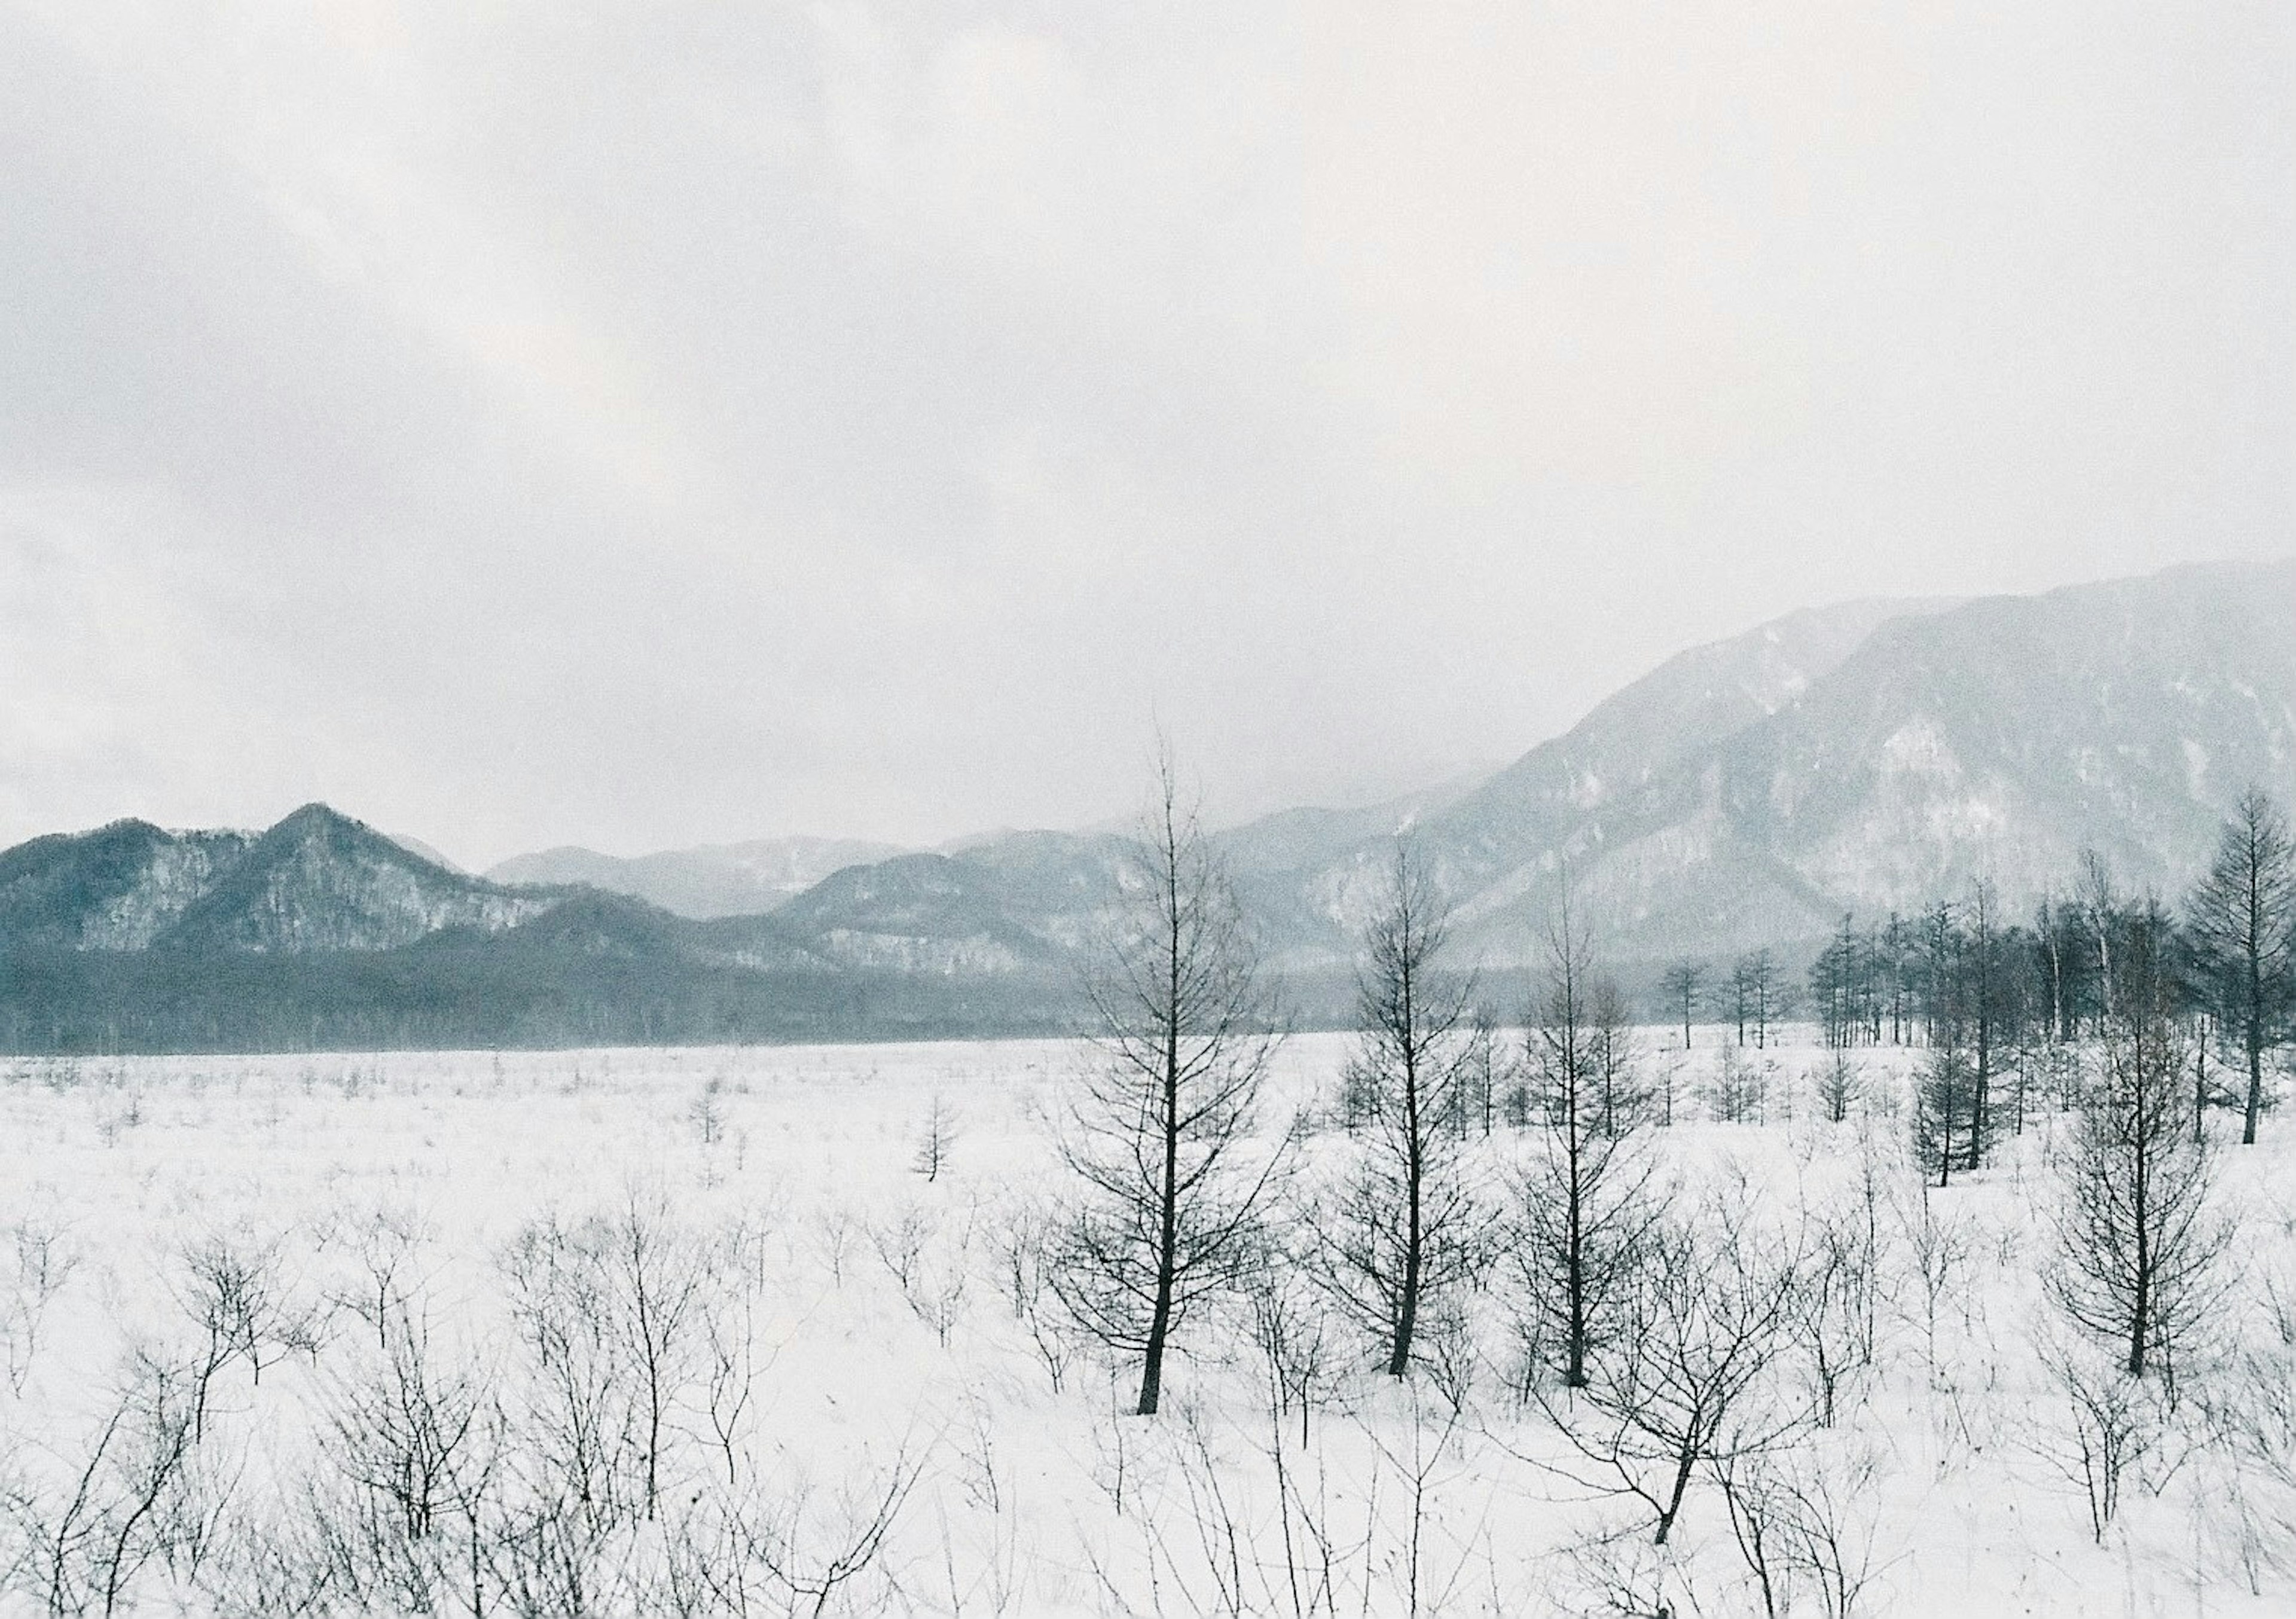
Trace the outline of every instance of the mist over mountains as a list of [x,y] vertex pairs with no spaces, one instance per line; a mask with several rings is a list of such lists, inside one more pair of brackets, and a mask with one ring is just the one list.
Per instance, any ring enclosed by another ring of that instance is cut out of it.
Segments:
[[791,837],[660,852],[626,859],[570,846],[512,857],[488,869],[484,875],[496,883],[531,885],[581,884],[639,898],[680,915],[700,920],[769,912],[844,867],[881,862],[907,852],[895,846],[859,839]]
[[[2296,564],[2201,568],[2018,598],[1853,603],[1801,612],[1676,657],[1500,772],[1364,808],[1288,810],[1215,835],[1275,969],[1295,982],[1311,1015],[1342,1005],[1354,940],[1398,834],[1409,835],[1457,907],[1456,956],[1503,982],[1529,963],[1564,882],[1611,959],[1624,966],[1815,943],[1845,914],[1911,911],[1986,875],[2017,908],[2069,876],[2082,847],[2100,849],[2128,883],[2177,896],[2204,861],[2225,809],[2248,784],[2296,800]],[[168,831],[138,821],[37,838],[0,854],[0,1034],[12,1049],[144,1049],[855,1038],[1062,1031],[1077,1023],[1076,981],[1114,895],[1128,846],[1113,833],[1017,832],[940,853],[812,838],[619,859],[560,848],[466,875],[324,805],[310,805],[265,831]]]

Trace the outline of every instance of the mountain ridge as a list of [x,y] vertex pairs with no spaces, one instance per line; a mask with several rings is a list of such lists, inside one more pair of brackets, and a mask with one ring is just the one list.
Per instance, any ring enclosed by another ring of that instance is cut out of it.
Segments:
[[[1356,942],[1402,830],[1455,904],[1455,960],[1505,979],[1537,960],[1543,923],[1564,892],[1616,961],[1796,946],[1828,934],[1843,913],[1916,909],[1985,875],[2013,909],[2070,873],[2079,849],[2098,848],[2129,883],[2176,895],[2206,855],[2219,816],[2246,784],[2296,799],[2296,561],[2187,568],[2019,597],[1861,601],[1800,611],[1675,656],[1499,771],[1368,807],[1287,810],[1208,835],[1230,868],[1273,970],[1342,1006]],[[755,911],[697,916],[595,883],[522,883],[467,874],[324,805],[308,805],[264,831],[168,831],[133,819],[0,850],[0,1034],[67,1042],[55,1005],[86,1002],[119,1027],[125,984],[148,981],[154,1003],[126,1009],[163,1039],[168,1018],[236,1026],[194,969],[265,957],[318,1027],[396,1028],[381,1008],[333,1008],[327,996],[399,995],[413,1009],[405,1029],[636,1030],[644,1038],[866,1036],[891,1029],[990,1032],[1072,1026],[1078,973],[1108,928],[1129,854],[1126,839],[1105,831],[1008,833],[942,849],[844,861],[882,846],[823,838],[734,844],[791,887]],[[805,857],[833,868],[798,888],[788,874]],[[486,996],[526,1009],[504,1023]],[[253,966],[205,977],[262,980]]]

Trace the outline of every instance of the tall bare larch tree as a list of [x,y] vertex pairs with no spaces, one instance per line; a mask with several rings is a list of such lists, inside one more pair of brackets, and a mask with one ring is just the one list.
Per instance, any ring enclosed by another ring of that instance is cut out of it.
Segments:
[[2223,830],[2212,865],[2189,898],[2185,920],[2199,988],[2206,1003],[2237,1041],[2247,1069],[2242,1142],[2254,1144],[2264,1100],[2266,1058],[2285,1037],[2296,1004],[2296,852],[2285,818],[2265,793],[2252,789],[2243,795]]
[[1322,1271],[1337,1301],[1382,1340],[1387,1373],[1400,1378],[1409,1369],[1423,1303],[1469,1279],[1482,1250],[1477,1232],[1486,1222],[1465,1165],[1457,1121],[1471,1073],[1468,980],[1439,976],[1437,962],[1447,933],[1447,908],[1406,844],[1396,851],[1384,901],[1365,929],[1358,994],[1361,1031],[1346,1083],[1370,1100],[1371,1116],[1360,1163],[1325,1218]]
[[1258,1258],[1259,1228],[1283,1157],[1282,1144],[1258,1132],[1259,1094],[1280,1037],[1275,1007],[1262,984],[1256,953],[1225,872],[1181,795],[1168,755],[1160,762],[1157,796],[1143,829],[1119,919],[1087,989],[1095,1011],[1101,1061],[1084,1075],[1060,1148],[1082,1188],[1053,1287],[1078,1323],[1109,1347],[1142,1357],[1137,1413],[1158,1411],[1166,1356],[1174,1339],[1208,1301],[1242,1279]]

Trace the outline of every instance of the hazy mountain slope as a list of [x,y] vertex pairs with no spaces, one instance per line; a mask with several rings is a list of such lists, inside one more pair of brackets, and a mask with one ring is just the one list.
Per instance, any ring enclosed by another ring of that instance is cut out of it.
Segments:
[[1895,619],[1924,617],[1956,605],[1946,601],[1870,600],[1796,612],[1735,637],[1686,650],[1603,702],[1564,735],[1537,748],[1432,819],[1426,832],[1456,864],[1463,882],[1509,867],[1528,840],[1551,846],[1594,809],[1636,803],[1639,795],[1656,794],[1652,805],[1679,795],[1677,767],[1717,741],[1781,710],[1833,672],[1882,625]]
[[1874,910],[1954,890],[1981,871],[2021,896],[2065,879],[2083,846],[2097,846],[2130,884],[2160,886],[2175,897],[2209,854],[2226,811],[2246,785],[2259,784],[2287,803],[2296,784],[2296,564],[2267,569],[2186,569],[2153,578],[1976,602],[1930,622],[1888,626],[1802,705],[1741,737],[1725,758],[1726,794],[1742,832],[1835,901]]
[[[2023,598],[1859,602],[1796,613],[1742,635],[1683,653],[1596,707],[1579,724],[1460,795],[1403,812],[1287,811],[1218,837],[1276,968],[1318,974],[1345,967],[1404,825],[1457,904],[1460,952],[1496,969],[1535,961],[1567,870],[1581,917],[1615,957],[1647,959],[1805,941],[1827,932],[1845,912],[1913,911],[1988,872],[2013,908],[2069,875],[2083,846],[2101,848],[2129,880],[2177,894],[2197,869],[2232,798],[2251,780],[2294,802],[2296,565],[2197,568]],[[1078,938],[1079,895],[1105,882],[1121,852],[1041,834],[989,841],[944,864],[910,861],[842,873],[791,905],[807,933],[858,961],[935,962],[941,970],[1011,970],[1041,941],[1064,948]]]
[[1062,967],[1097,936],[1101,919],[1115,897],[1128,853],[1124,840],[1110,836],[1036,832],[1013,834],[958,854],[919,854],[839,871],[772,916],[784,935],[829,959],[854,965],[945,973],[1037,972]]
[[[1991,598],[1880,623],[1860,644],[1764,715],[1686,748],[1624,786],[1605,782],[1571,804],[1554,760],[1544,761],[1528,800],[1464,802],[1426,834],[1465,904],[1464,938],[1489,961],[1521,960],[1569,866],[1583,912],[1622,954],[1717,952],[1811,936],[1852,910],[1870,915],[1956,895],[1980,871],[1995,879],[2013,907],[2070,875],[2081,846],[2101,848],[2130,881],[2178,893],[2204,858],[2226,808],[2248,781],[2296,797],[2296,564],[2273,568],[2194,569],[2025,598]],[[1585,757],[1574,732],[1554,755]]]
[[484,875],[499,883],[557,885],[581,884],[639,898],[684,917],[707,919],[767,912],[843,867],[884,861],[906,852],[895,846],[855,839],[794,837],[665,851],[624,859],[571,846],[516,856],[491,867]]

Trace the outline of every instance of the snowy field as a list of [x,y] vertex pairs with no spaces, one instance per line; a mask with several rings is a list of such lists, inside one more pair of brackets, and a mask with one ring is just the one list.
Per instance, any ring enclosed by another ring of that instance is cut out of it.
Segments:
[[[2284,1615],[2296,1611],[2295,1122],[2267,1119],[2264,1145],[2220,1154],[2220,1206],[2239,1221],[2231,1288],[2206,1356],[2183,1368],[2175,1403],[2081,1420],[2046,1346],[2062,1342],[2036,1279],[2053,1241],[2052,1098],[1984,1170],[1925,1194],[1904,1150],[1907,1052],[1870,1051],[1845,1123],[1824,1120],[1808,1035],[1751,1057],[1768,1086],[1756,1123],[1712,1124],[1703,1102],[1722,1035],[1703,1028],[1686,1059],[1677,1033],[1644,1032],[1648,1063],[1672,1076],[1674,1124],[1650,1132],[1655,1160],[1691,1201],[1745,1177],[1739,1200],[1788,1239],[1865,1227],[1876,1264],[1872,1360],[1782,1337],[1764,1372],[1764,1410],[1816,1411],[1822,1358],[1838,1382],[1830,1427],[1810,1416],[1745,1468],[1742,1512],[1702,1472],[1663,1549],[1641,1504],[1603,1484],[1523,1386],[1523,1353],[1505,1265],[1464,1296],[1429,1370],[1396,1384],[1337,1326],[1298,1386],[1274,1378],[1246,1300],[1185,1337],[1159,1418],[1127,1415],[1137,1372],[1074,1338],[1036,1274],[1048,1213],[1065,1188],[1047,1125],[1091,1048],[1062,1043],[11,1061],[0,1073],[6,1611],[1139,1614],[1602,1614],[1664,1600],[1677,1615]],[[1272,1116],[1328,1105],[1349,1042],[1314,1035],[1283,1048]],[[1535,1141],[1505,1124],[1467,1145],[1501,1214],[1511,1165]],[[917,1161],[935,1108],[955,1122],[931,1181]],[[1350,1149],[1328,1129],[1301,1147],[1311,1174]],[[2109,1462],[2119,1496],[2099,1534],[2093,1497]]]

